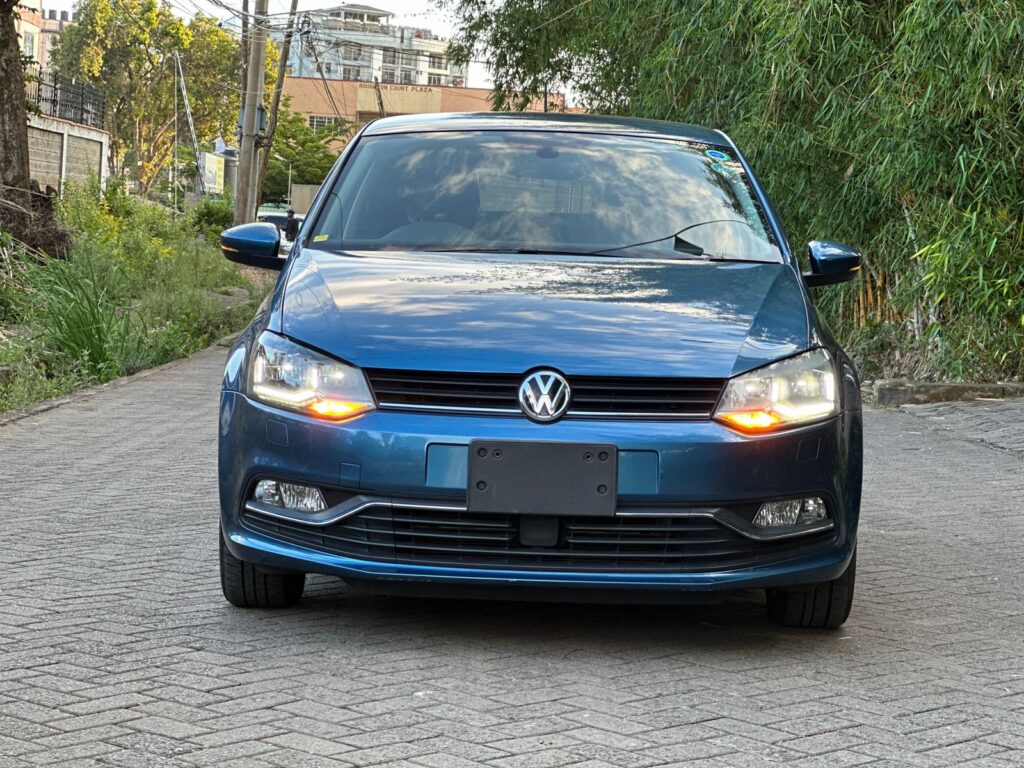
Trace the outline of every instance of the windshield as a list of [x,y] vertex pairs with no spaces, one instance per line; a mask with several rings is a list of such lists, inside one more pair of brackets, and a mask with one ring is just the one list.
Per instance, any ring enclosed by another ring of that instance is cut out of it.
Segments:
[[581,253],[623,257],[712,258],[777,262],[783,260],[741,166],[729,148],[682,141],[623,136],[527,131],[467,131],[418,133],[365,137],[358,142],[310,235],[311,246],[327,250],[387,250]]

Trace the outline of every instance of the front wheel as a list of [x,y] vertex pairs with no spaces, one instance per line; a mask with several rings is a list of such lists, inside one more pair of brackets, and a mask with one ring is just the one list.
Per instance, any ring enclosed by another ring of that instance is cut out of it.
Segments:
[[273,608],[293,605],[300,600],[304,590],[305,575],[301,573],[273,573],[262,570],[255,565],[241,560],[233,556],[227,548],[221,534],[220,541],[220,571],[222,591],[226,599],[235,606],[247,608]]
[[768,616],[783,627],[838,629],[847,619],[852,608],[856,573],[856,551],[849,564],[845,572],[837,579],[812,585],[809,589],[798,591],[782,589],[766,589]]

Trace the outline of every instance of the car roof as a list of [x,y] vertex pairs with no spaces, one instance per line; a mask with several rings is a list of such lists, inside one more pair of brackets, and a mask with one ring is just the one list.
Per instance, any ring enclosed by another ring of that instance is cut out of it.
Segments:
[[560,131],[658,136],[726,146],[729,140],[720,132],[703,127],[669,121],[587,114],[540,112],[477,112],[473,113],[436,113],[396,116],[377,119],[367,125],[364,132],[365,136],[418,132],[434,132],[460,130],[519,130]]

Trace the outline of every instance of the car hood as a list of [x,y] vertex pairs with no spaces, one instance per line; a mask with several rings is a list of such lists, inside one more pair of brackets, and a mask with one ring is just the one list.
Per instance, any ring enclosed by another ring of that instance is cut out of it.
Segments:
[[807,308],[796,271],[784,264],[690,260],[654,261],[559,257],[461,254],[329,253],[306,248],[292,263],[283,295],[281,329],[286,335],[362,367],[518,373],[537,367],[552,367],[568,374],[703,377],[727,377],[807,348],[810,329]]

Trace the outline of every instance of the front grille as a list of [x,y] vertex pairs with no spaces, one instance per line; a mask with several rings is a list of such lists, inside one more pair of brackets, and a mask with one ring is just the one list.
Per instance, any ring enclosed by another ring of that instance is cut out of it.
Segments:
[[524,546],[520,540],[521,517],[423,508],[391,508],[380,506],[321,528],[266,517],[251,511],[243,511],[243,523],[252,530],[280,540],[342,556],[380,562],[487,569],[641,572],[672,573],[733,570],[771,563],[821,550],[835,541],[836,531],[827,531],[787,540],[758,543],[705,516],[664,516],[570,517],[558,518],[557,543],[549,547]]
[[[569,376],[568,380],[572,392],[567,417],[588,418],[641,418],[699,420],[710,418],[725,380],[654,377],[619,377]],[[523,379],[523,375],[374,369],[367,369],[366,374],[380,406],[384,408],[519,414],[518,389]]]

